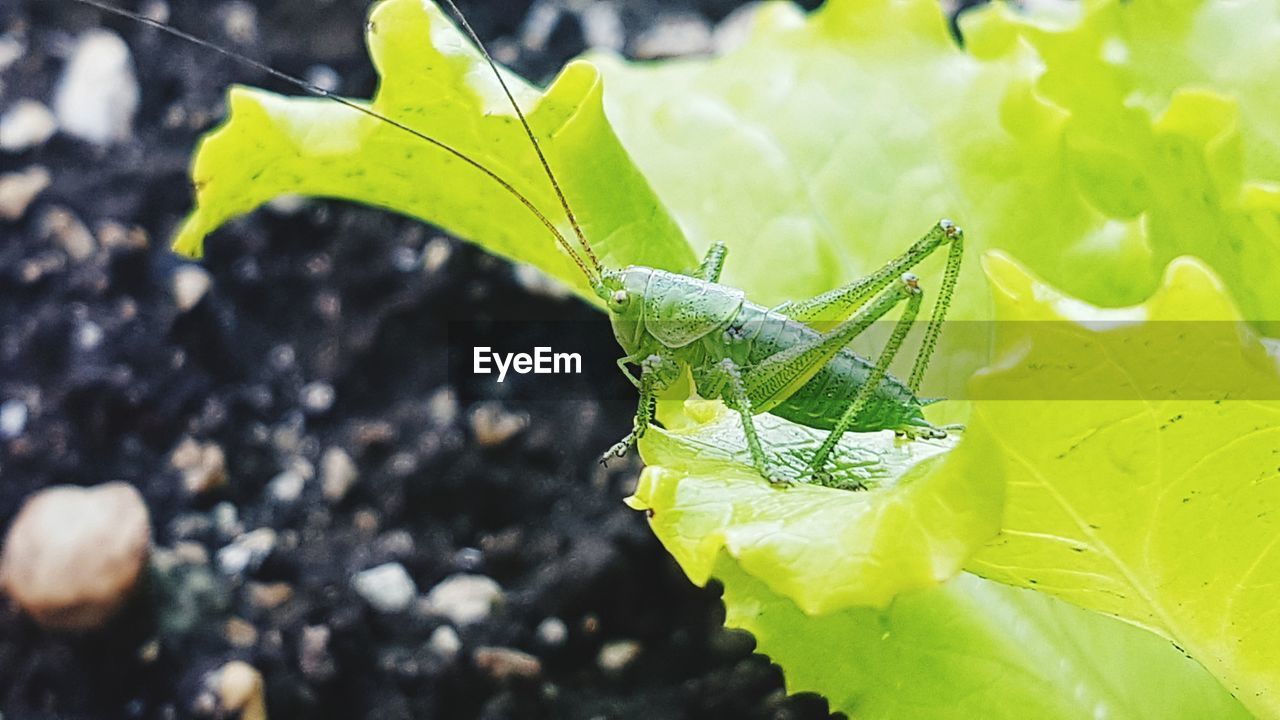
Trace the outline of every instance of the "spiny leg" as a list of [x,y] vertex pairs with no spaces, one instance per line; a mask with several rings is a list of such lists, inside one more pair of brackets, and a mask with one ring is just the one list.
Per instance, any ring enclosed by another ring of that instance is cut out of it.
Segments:
[[870,274],[857,279],[841,287],[805,300],[790,302],[775,308],[776,311],[798,321],[811,325],[816,321],[835,321],[846,317],[873,296],[891,284],[894,280],[929,256],[942,245],[954,241],[956,228],[950,220],[943,219],[904,252]]
[[829,475],[825,472],[826,462],[842,436],[855,422],[884,378],[890,364],[902,345],[921,306],[922,292],[914,275],[908,273],[901,278],[906,291],[907,303],[876,363],[851,403],[810,461],[810,473],[816,482],[825,485]]
[[945,219],[941,225],[950,238],[950,246],[943,276],[930,320],[908,381],[908,386],[913,393],[918,393],[926,369],[937,344],[959,275],[963,255],[964,231]]
[[715,242],[711,246],[695,273],[695,277],[713,283],[718,282],[727,256],[727,246],[721,242]]
[[[631,432],[602,455],[600,462],[605,465],[610,457],[623,457],[639,438],[643,437],[651,422],[654,413],[657,396],[679,377],[680,365],[674,361],[653,353],[640,362],[642,373],[638,383],[640,397]],[[629,358],[624,358],[618,362],[621,367]],[[629,378],[632,375],[623,368]]]
[[730,409],[737,411],[741,418],[744,432],[752,461],[758,473],[772,484],[785,485],[790,483],[771,474],[755,425],[751,399],[746,389],[740,369],[732,359],[726,358],[719,363],[718,368],[724,380],[724,384],[721,396]]
[[857,310],[853,316],[828,332],[812,337],[773,354],[754,365],[745,376],[745,383],[756,412],[769,412],[807,382],[846,345],[908,297],[911,288],[903,281],[884,289],[873,299]]

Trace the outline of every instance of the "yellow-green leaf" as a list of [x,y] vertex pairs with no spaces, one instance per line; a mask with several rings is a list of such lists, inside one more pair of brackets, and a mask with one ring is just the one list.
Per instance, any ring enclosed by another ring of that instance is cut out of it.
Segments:
[[975,394],[996,399],[975,401],[975,421],[964,441],[1003,458],[1009,483],[1002,534],[967,566],[986,577],[1056,595],[1082,607],[1116,615],[1170,639],[1204,665],[1259,717],[1280,718],[1280,431],[1280,375],[1276,363],[1225,294],[1221,281],[1198,260],[1180,259],[1169,266],[1159,293],[1140,306],[1105,311],[1064,295],[1035,278],[1004,256],[991,256],[987,264],[998,298],[997,359],[975,382]]
[[[433,145],[359,112],[324,99],[283,97],[255,89],[237,88],[230,92],[228,122],[202,142],[192,167],[197,203],[173,244],[178,251],[199,256],[205,236],[227,220],[285,193],[340,198],[388,208],[436,223],[464,237],[481,240],[491,252],[536,265],[595,301],[583,277],[537,218],[493,180]],[[571,239],[571,228],[511,108],[486,63],[435,5],[414,0],[389,0],[375,7],[368,26],[369,49],[382,81],[370,108],[451,145],[486,165],[524,194]],[[505,76],[542,145],[598,255],[610,266],[638,263],[681,271],[697,263],[681,234],[617,140],[603,112],[601,79],[591,64],[572,63],[544,94],[512,75]]]

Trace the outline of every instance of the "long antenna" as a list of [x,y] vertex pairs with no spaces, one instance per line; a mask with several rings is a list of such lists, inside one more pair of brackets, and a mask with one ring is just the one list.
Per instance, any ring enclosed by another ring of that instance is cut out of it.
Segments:
[[[545,215],[523,194],[494,171],[477,160],[448,144],[374,110],[340,96],[305,80],[278,70],[249,57],[139,13],[123,9],[95,0],[72,0],[105,12],[141,23],[265,73],[313,95],[329,99],[358,112],[386,123],[417,138],[425,141],[451,154],[486,175],[518,200],[548,229],[591,283],[597,282],[599,263],[591,255],[597,274],[593,274],[565,237]],[[574,221],[575,230],[581,235]]]
[[577,238],[597,272],[601,271],[601,265],[592,248],[588,242],[551,168],[549,163],[524,114],[515,99],[509,87],[484,44],[453,0],[444,0],[465,31],[480,51],[493,72],[516,114],[539,159],[542,166],[572,226]]

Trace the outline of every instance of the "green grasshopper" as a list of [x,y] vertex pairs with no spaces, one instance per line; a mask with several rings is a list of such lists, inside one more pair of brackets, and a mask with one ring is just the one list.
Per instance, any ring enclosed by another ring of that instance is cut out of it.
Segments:
[[[234,59],[317,96],[323,97],[389,124],[460,159],[495,182],[535,215],[582,272],[609,312],[614,335],[626,354],[617,365],[639,390],[640,398],[632,431],[601,458],[622,457],[651,426],[657,397],[689,371],[700,396],[720,400],[739,415],[754,468],[777,487],[790,484],[774,471],[756,430],[754,415],[768,412],[798,424],[830,432],[808,462],[808,475],[819,484],[832,484],[826,465],[844,432],[890,430],[908,437],[943,438],[949,428],[934,426],[925,419],[918,389],[938,339],[960,269],[963,252],[963,231],[945,218],[908,249],[871,274],[823,294],[770,309],[748,301],[743,290],[718,283],[728,251],[723,243],[714,243],[699,266],[684,274],[638,265],[615,270],[603,267],[585,236],[540,145],[492,57],[453,0],[443,0],[494,72],[531,144],[573,230],[576,247],[532,201],[494,171],[463,152],[412,127],[302,80],[150,18],[91,0],[75,0],[104,11],[125,16]],[[938,298],[907,383],[887,372],[921,309],[923,291],[911,268],[946,244],[949,248]],[[904,308],[874,364],[847,348],[850,342],[900,304]],[[817,329],[818,320],[838,323],[826,330]],[[628,368],[637,364],[641,371],[638,379]]]

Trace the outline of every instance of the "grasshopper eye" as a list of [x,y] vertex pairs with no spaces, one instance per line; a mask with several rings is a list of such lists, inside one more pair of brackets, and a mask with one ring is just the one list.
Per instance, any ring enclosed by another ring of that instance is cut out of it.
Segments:
[[614,292],[611,298],[611,304],[615,307],[620,308],[625,306],[629,300],[629,294],[624,290],[619,290]]

